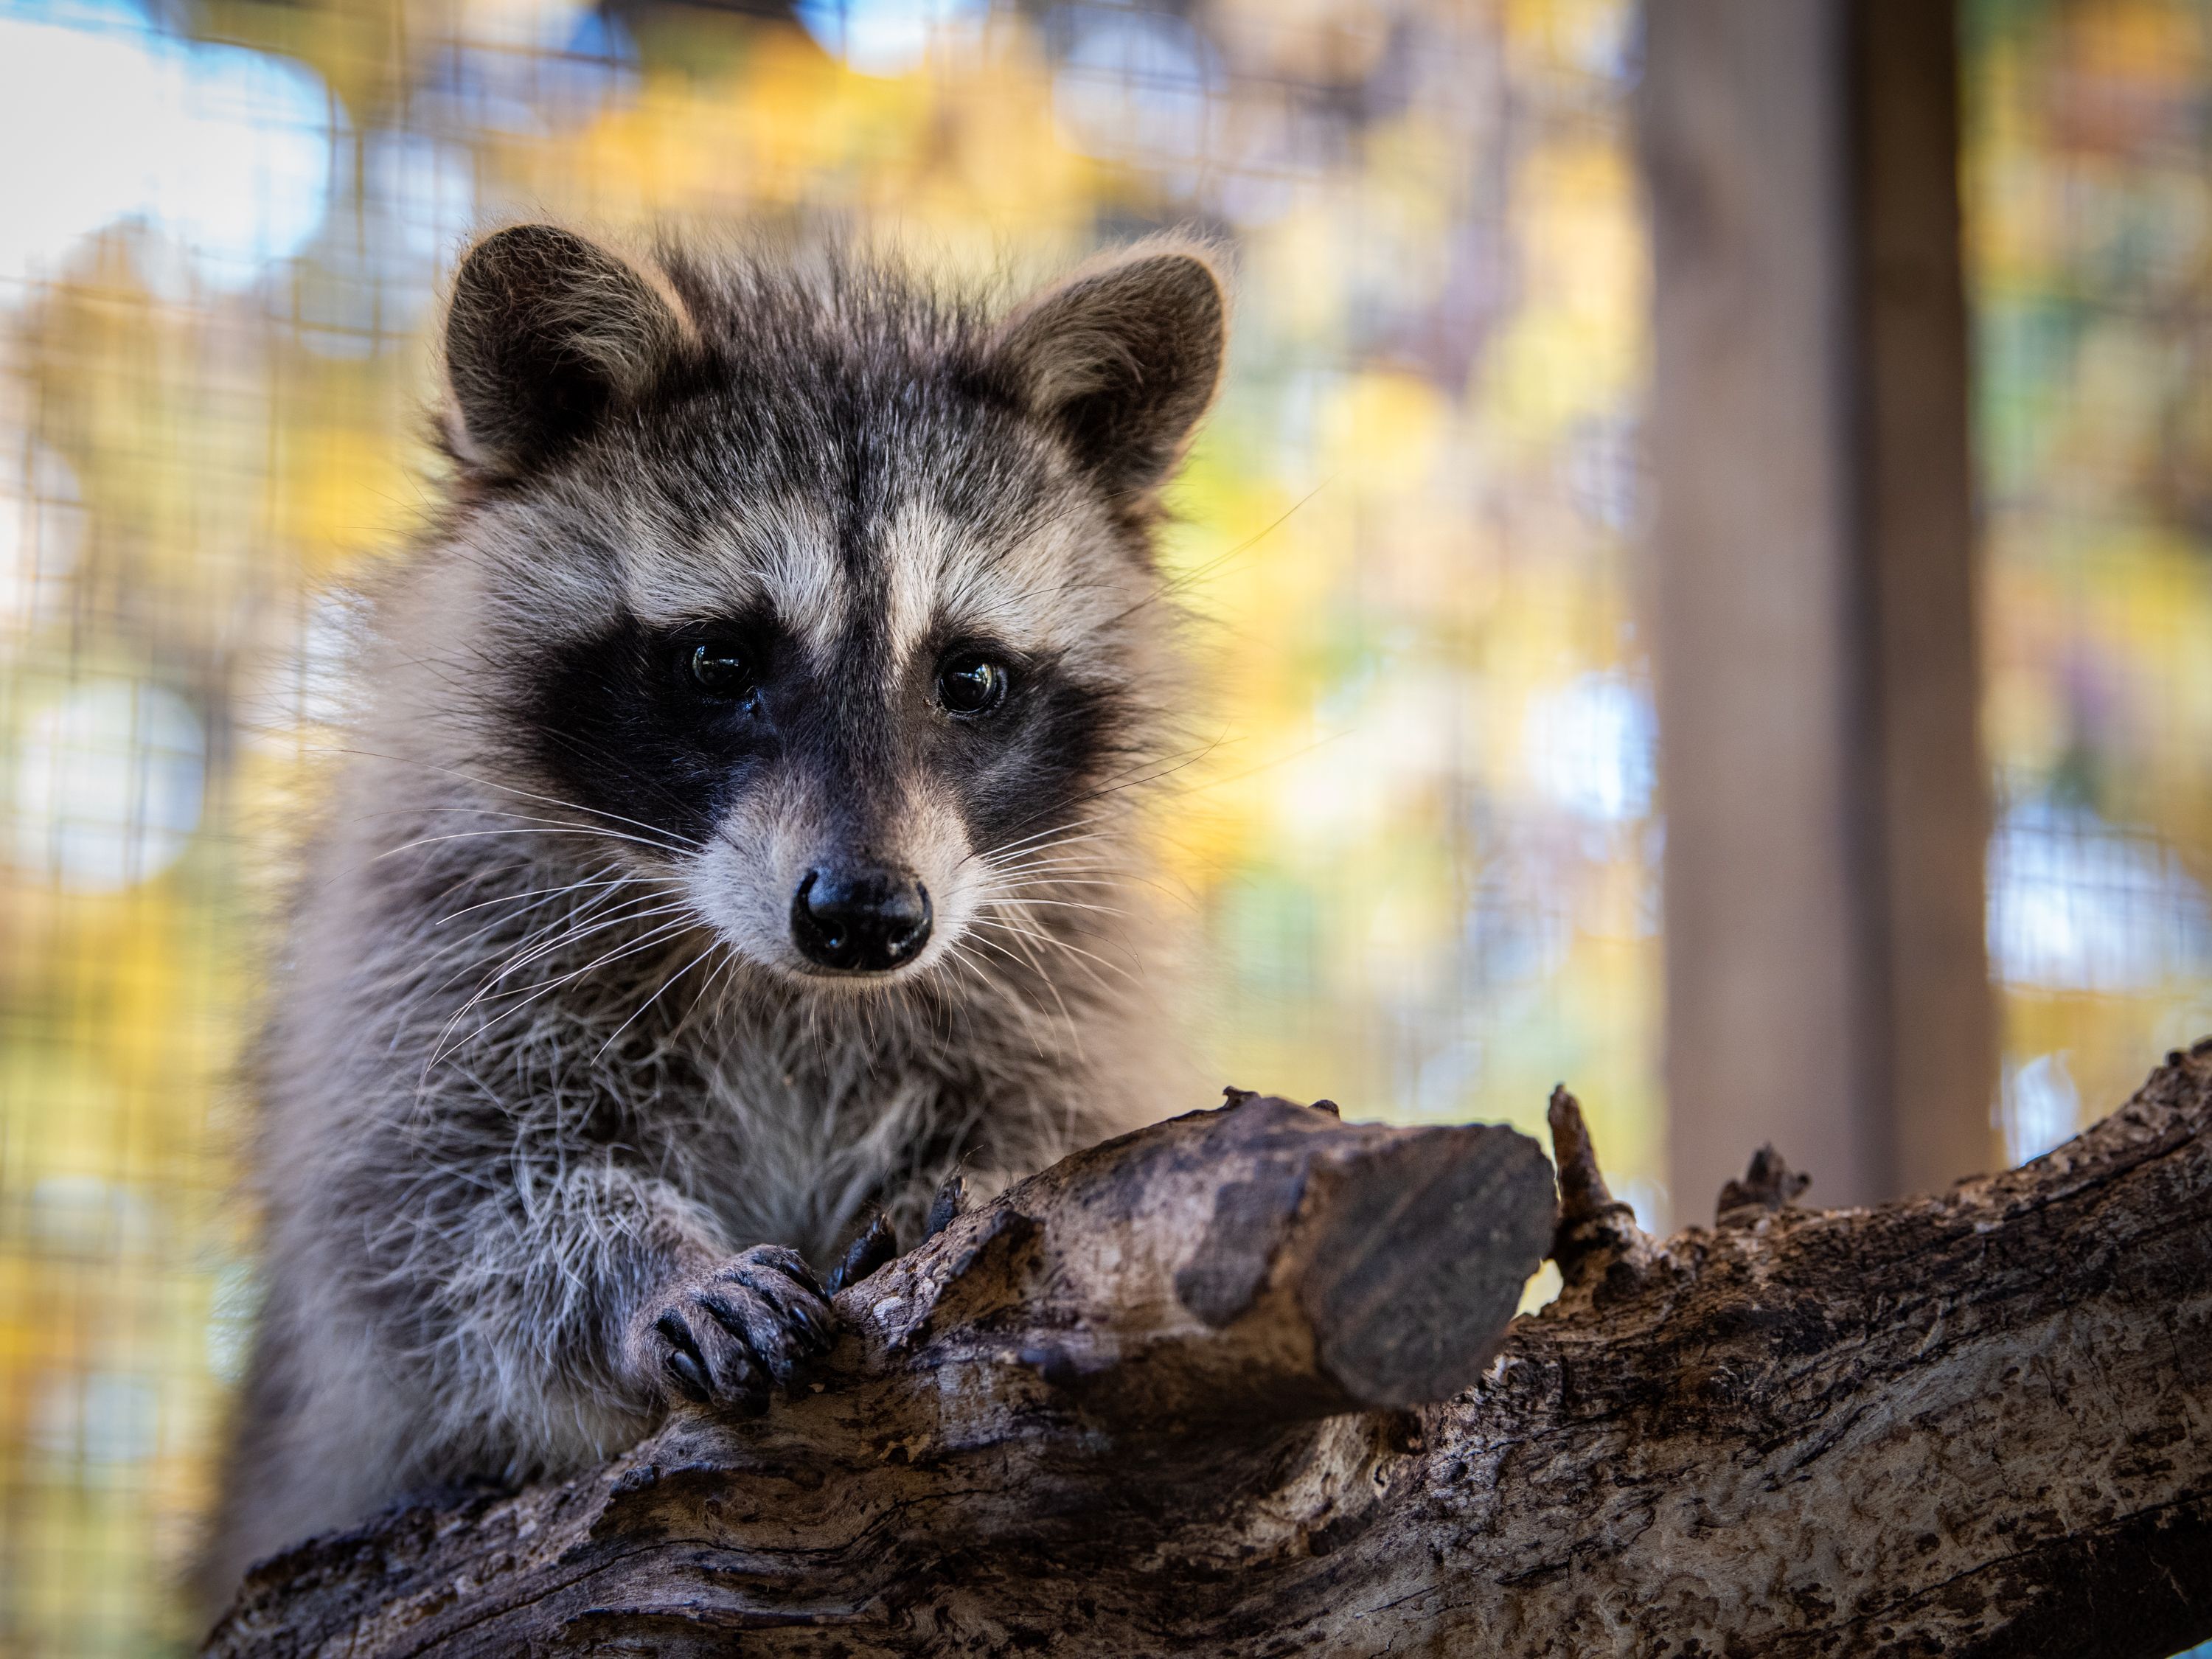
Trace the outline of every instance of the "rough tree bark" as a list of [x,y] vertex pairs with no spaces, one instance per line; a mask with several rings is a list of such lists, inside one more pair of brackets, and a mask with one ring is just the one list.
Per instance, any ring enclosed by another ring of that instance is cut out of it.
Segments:
[[[750,1423],[681,1415],[635,1451],[570,1483],[397,1512],[264,1564],[207,1645],[210,1655],[2065,1655],[2158,1659],[2212,1631],[2212,1041],[2170,1060],[2119,1113],[2026,1168],[1869,1211],[1796,1208],[1797,1178],[1769,1151],[1723,1193],[1717,1224],[1655,1243],[1607,1194],[1572,1099],[1553,1099],[1559,1206],[1534,1144],[1504,1129],[1401,1130],[1341,1124],[1324,1111],[1247,1097],[1086,1152],[1010,1191],[839,1297],[850,1328],[813,1391]],[[1557,1302],[1504,1330],[1522,1277],[1549,1244],[1565,1282]]]

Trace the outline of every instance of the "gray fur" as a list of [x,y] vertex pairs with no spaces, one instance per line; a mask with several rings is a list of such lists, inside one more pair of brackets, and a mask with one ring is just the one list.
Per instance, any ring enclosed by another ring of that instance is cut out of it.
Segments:
[[[1146,787],[1175,764],[1181,682],[1150,542],[1157,492],[1214,390],[1224,327],[1221,292],[1204,252],[1172,243],[1131,249],[1006,315],[873,262],[675,249],[633,263],[564,232],[529,226],[480,243],[458,278],[448,334],[455,486],[442,521],[375,593],[362,709],[304,882],[259,1076],[269,1288],[205,1583],[222,1594],[249,1559],[424,1487],[573,1471],[636,1440],[667,1407],[671,1358],[658,1310],[688,1309],[723,1395],[751,1409],[811,1352],[819,1303],[756,1245],[793,1245],[819,1269],[879,1210],[911,1241],[933,1189],[956,1170],[984,1191],[1182,1100],[1158,998],[1168,955],[1139,820]],[[857,848],[928,883],[937,929],[912,964],[872,977],[810,974],[787,936],[793,884],[810,860]],[[672,664],[694,631],[741,616],[774,671],[754,703],[699,713]],[[955,722],[931,699],[937,651],[979,640],[1017,665],[1003,723]],[[743,1319],[700,1320],[718,1286],[744,1301]]]

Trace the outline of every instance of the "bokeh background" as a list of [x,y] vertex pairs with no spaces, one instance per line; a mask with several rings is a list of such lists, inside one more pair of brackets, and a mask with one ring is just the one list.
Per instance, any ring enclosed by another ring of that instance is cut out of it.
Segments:
[[[1656,732],[1638,597],[1649,260],[1633,152],[1637,17],[1624,0],[762,0],[720,8],[639,0],[0,0],[0,1656],[178,1652],[192,1636],[169,1589],[210,1495],[210,1455],[255,1302],[254,1222],[229,1189],[244,1109],[232,1083],[268,973],[288,840],[346,696],[347,589],[416,524],[438,485],[425,431],[436,293],[471,226],[541,212],[608,227],[735,217],[891,240],[948,270],[1048,272],[1102,244],[1177,223],[1222,236],[1242,277],[1232,382],[1175,497],[1170,560],[1198,619],[1211,745],[1179,780],[1161,827],[1217,964],[1193,1019],[1220,1078],[1404,1121],[1507,1118],[1534,1127],[1554,1079],[1575,1082],[1618,1182],[1650,1224],[1664,1224]],[[1986,728],[2000,809],[1990,863],[1990,940],[2004,1022],[2003,1085],[1990,1108],[2022,1158],[2118,1101],[2160,1052],[2212,1022],[2212,11],[2192,0],[1975,0],[1967,7],[1966,198],[1986,569]]]

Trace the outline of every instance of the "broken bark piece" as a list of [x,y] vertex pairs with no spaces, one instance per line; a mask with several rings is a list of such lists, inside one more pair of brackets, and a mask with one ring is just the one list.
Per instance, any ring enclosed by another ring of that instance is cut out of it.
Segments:
[[1791,1170],[1776,1147],[1767,1144],[1753,1155],[1745,1178],[1725,1182],[1716,1203],[1717,1219],[1725,1224],[1744,1224],[1755,1220],[1760,1212],[1771,1213],[1790,1206],[1811,1183],[1811,1175]]
[[[1090,1409],[1122,1425],[1300,1419],[1445,1397],[1480,1375],[1550,1239],[1553,1209],[1549,1166],[1532,1139],[1492,1125],[1413,1129],[1343,1124],[1331,1115],[1274,1098],[1241,1094],[1232,1105],[1173,1120],[1071,1158],[950,1224],[937,1241],[884,1269],[866,1307],[838,1305],[854,1328],[888,1345],[911,1346],[923,1325],[952,1344],[933,1364],[970,1364],[951,1328],[983,1320],[999,1347],[1001,1315],[1049,1334],[1048,1346]],[[955,1264],[1008,1213],[1021,1216],[1036,1230],[1030,1252],[981,1281]],[[939,1306],[963,1276],[957,1316]]]
[[1593,1291],[1601,1282],[1618,1291],[1641,1276],[1649,1266],[1653,1246],[1637,1222],[1632,1206],[1613,1198],[1601,1172],[1578,1101],[1562,1084],[1555,1087],[1547,1107],[1560,1198],[1560,1212],[1551,1254],[1560,1270],[1564,1295]]

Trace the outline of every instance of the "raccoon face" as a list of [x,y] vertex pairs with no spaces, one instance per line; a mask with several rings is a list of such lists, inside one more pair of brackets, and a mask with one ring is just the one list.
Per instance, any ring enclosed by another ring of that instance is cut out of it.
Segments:
[[[1081,830],[1155,750],[1164,662],[1147,536],[1154,497],[1214,392],[1224,348],[1224,297],[1206,261],[1177,246],[1133,249],[993,321],[880,270],[831,270],[805,279],[756,264],[715,270],[665,256],[653,277],[569,233],[532,225],[489,237],[463,262],[449,322],[450,432],[470,502],[459,535],[483,586],[488,654],[507,668],[483,712],[493,739],[526,756],[532,790],[574,815],[626,870],[668,884],[672,909],[705,921],[744,959],[795,976],[882,978],[924,971],[1041,878],[1047,843]],[[1011,949],[978,933],[976,957]]]

